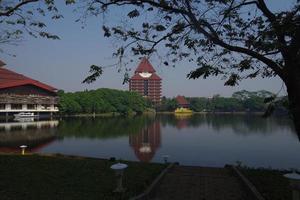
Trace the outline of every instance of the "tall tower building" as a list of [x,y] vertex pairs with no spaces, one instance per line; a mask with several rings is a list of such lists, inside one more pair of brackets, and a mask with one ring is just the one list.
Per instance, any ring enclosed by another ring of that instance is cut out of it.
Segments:
[[161,83],[162,79],[157,75],[155,70],[147,58],[143,58],[140,63],[136,69],[134,74],[130,80],[129,85],[129,90],[131,91],[135,91],[142,95],[144,97],[148,98],[155,104],[159,104],[161,100]]

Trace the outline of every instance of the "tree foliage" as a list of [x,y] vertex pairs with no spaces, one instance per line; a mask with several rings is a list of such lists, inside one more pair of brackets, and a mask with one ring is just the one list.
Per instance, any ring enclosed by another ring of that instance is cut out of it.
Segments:
[[[58,35],[50,33],[47,29],[47,26],[44,22],[43,18],[47,17],[56,20],[63,18],[63,15],[59,11],[55,3],[55,0],[0,0],[0,51],[4,52],[3,46],[9,44],[16,44],[23,39],[25,34],[38,38],[38,37],[56,40],[60,38]],[[71,4],[75,2],[74,0],[64,0],[66,4]]]
[[157,108],[158,111],[166,111],[171,112],[169,111],[173,112],[178,106],[178,104],[175,98],[170,98],[162,97],[161,103]]
[[299,11],[300,7],[298,0],[290,10],[275,13],[270,10],[264,0],[162,0],[133,0],[88,0],[87,13],[94,15],[107,14],[115,7],[122,7],[128,11],[127,15],[128,21],[125,25],[115,24],[108,20],[103,27],[104,37],[114,36],[122,41],[115,55],[123,57],[128,50],[135,55],[150,55],[163,48],[162,52],[166,52],[167,58],[164,63],[175,63],[179,60],[186,59],[198,67],[188,75],[189,78],[195,78],[221,75],[227,79],[224,85],[236,85],[241,79],[252,78],[257,76],[268,77],[277,75],[284,79],[286,68],[286,57],[289,50],[294,49],[293,55],[299,57],[300,21]]
[[300,36],[300,0],[289,1],[289,8],[276,11],[272,10],[265,0],[87,0],[86,14],[97,15],[101,14],[108,15],[118,10],[128,11],[126,15],[120,17],[124,23],[112,23],[110,19],[103,27],[105,37],[114,36],[122,41],[115,54],[117,57],[123,58],[130,53],[134,55],[151,55],[155,53],[164,60],[165,65],[175,64],[181,60],[187,60],[196,67],[186,76],[192,78],[215,76],[221,76],[225,81],[225,85],[234,86],[244,79],[251,79],[258,76],[265,77],[279,76],[285,84],[287,88],[290,109],[292,113],[297,132],[300,134]]
[[120,113],[126,115],[134,112],[138,113],[142,113],[148,106],[146,100],[138,94],[134,92],[123,91],[110,89],[99,89],[95,90],[86,91],[70,93],[59,92],[60,100],[59,107],[61,112],[65,114],[70,114],[93,113],[102,113],[115,112]]
[[[268,106],[265,102],[265,99],[274,96],[274,94],[270,92],[263,90],[254,92],[243,90],[233,93],[232,97],[222,97],[219,95],[215,95],[211,98],[201,97],[187,97],[187,99],[190,104],[190,109],[196,112],[265,112]],[[161,111],[174,111],[178,106],[175,98],[163,98],[162,103],[160,107]],[[279,100],[278,103],[279,106]]]

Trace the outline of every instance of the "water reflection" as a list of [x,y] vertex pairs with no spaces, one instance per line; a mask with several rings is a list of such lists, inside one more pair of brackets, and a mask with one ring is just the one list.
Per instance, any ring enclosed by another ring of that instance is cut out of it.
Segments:
[[142,128],[140,132],[136,134],[131,134],[129,137],[129,143],[131,147],[132,147],[137,158],[141,161],[146,162],[150,162],[153,158],[158,148],[160,147],[161,143],[161,132],[160,125],[159,121],[156,121],[143,128]]
[[59,121],[57,120],[41,121],[23,120],[19,122],[12,122],[0,123],[0,152],[20,152],[19,146],[24,144],[28,145],[28,152],[37,152],[54,141],[57,137],[56,132],[56,128],[58,127]]
[[150,121],[154,121],[154,117],[147,117],[143,116],[141,117],[135,117],[125,118],[121,117],[107,118],[68,118],[64,119],[60,122],[59,129],[59,134],[65,138],[73,137],[78,138],[90,138],[107,139],[121,137],[139,133]]
[[190,127],[196,128],[203,127],[207,127],[212,129],[217,132],[225,133],[223,129],[232,129],[235,134],[242,135],[262,134],[263,135],[267,134],[271,134],[275,131],[281,130],[282,131],[287,131],[295,133],[292,122],[287,118],[263,118],[258,115],[232,114],[220,114],[216,115],[212,114],[197,114],[187,117],[180,117],[173,115],[159,115],[158,117],[161,122],[163,126],[173,126],[180,130],[180,129]]
[[278,166],[291,167],[300,166],[300,161],[296,158],[300,149],[300,144],[290,120],[283,118],[272,118],[264,119],[258,116],[242,115],[195,115],[189,116],[158,115],[150,116],[99,118],[66,118],[59,120],[0,123],[0,152],[19,152],[19,146],[26,143],[32,152],[58,153],[105,158],[113,157],[146,162],[162,162],[161,156],[165,154],[171,155],[172,159],[183,164],[220,166],[240,160],[255,166]]

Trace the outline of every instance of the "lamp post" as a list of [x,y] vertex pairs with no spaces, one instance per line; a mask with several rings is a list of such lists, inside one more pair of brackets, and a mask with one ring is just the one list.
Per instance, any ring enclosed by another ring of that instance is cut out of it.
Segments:
[[21,154],[24,155],[25,155],[25,150],[27,147],[27,145],[22,145],[20,146],[21,150]]
[[120,193],[125,191],[125,188],[124,188],[122,183],[123,175],[124,170],[129,166],[126,164],[121,163],[117,163],[117,164],[112,165],[110,168],[114,170],[116,174],[118,180],[117,181],[117,186],[115,190],[113,191],[116,192]]
[[293,200],[300,200],[300,175],[294,171],[294,172],[286,174],[283,176],[289,179],[291,188],[292,188],[292,192]]

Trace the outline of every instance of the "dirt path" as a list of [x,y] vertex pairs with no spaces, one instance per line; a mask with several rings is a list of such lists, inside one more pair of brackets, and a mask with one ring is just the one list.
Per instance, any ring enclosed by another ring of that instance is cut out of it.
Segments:
[[229,169],[223,168],[190,167],[180,166],[174,166],[165,176],[156,189],[154,193],[154,197],[151,199],[158,200],[250,200],[244,189],[241,185],[238,179],[233,175]]

